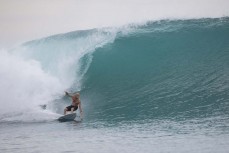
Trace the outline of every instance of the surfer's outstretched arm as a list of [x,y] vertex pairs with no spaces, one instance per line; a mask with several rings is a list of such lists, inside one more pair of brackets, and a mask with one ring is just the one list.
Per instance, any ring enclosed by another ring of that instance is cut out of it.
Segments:
[[72,98],[74,96],[65,91],[65,95],[71,97]]

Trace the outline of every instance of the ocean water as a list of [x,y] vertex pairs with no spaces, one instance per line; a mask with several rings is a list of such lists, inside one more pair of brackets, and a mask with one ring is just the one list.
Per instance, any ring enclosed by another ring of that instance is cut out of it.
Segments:
[[[229,153],[229,17],[222,18],[208,18],[177,20],[162,20],[140,24],[131,24],[119,27],[111,27],[87,30],[75,31],[30,41],[10,50],[0,50],[0,57],[0,136],[0,152],[80,152],[84,153],[99,152],[103,153],[130,152],[163,153],[174,152],[179,153],[183,152],[192,153]],[[63,109],[72,101],[63,95],[66,90],[70,92],[80,91],[84,117],[83,122],[78,120],[71,122],[59,123],[56,119],[63,114]],[[39,105],[48,105],[44,111]]]

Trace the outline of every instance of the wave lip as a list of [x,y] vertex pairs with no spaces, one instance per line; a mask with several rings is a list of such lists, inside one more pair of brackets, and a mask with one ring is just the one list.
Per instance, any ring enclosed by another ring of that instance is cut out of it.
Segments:
[[[132,23],[145,23],[149,21],[155,21],[167,19],[189,19],[212,18],[216,18],[229,16],[229,4],[228,0],[150,0],[143,0],[145,1],[137,0],[112,0],[108,1],[104,0],[97,0],[96,2],[90,1],[80,1],[82,2],[75,1],[67,2],[63,1],[54,5],[51,1],[41,5],[45,2],[39,1],[30,3],[30,9],[23,7],[29,4],[26,1],[2,3],[3,8],[13,8],[11,9],[2,9],[1,16],[0,16],[2,20],[0,32],[0,46],[4,46],[13,47],[9,45],[25,41],[40,38],[51,35],[61,33],[65,33],[71,31],[107,27],[117,27]],[[46,5],[47,8],[40,7]],[[50,12],[49,8],[53,8],[51,12]],[[58,16],[58,18],[53,18],[53,16]],[[16,25],[21,28],[15,28]],[[44,10],[41,14],[40,10]],[[53,15],[49,15],[52,11]],[[33,20],[29,19],[33,16]]]

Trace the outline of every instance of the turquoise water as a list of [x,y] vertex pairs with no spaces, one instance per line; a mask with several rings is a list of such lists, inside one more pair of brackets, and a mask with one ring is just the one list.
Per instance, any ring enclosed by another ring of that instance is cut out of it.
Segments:
[[[228,93],[229,85],[228,75],[229,69],[229,41],[229,33],[228,18],[221,20],[217,19],[213,20],[208,19],[183,21],[164,21],[157,23],[149,23],[148,25],[141,27],[135,32],[130,35],[118,37],[113,43],[98,49],[93,55],[93,60],[90,67],[85,76],[85,89],[83,89],[83,93],[90,95],[98,94],[98,97],[93,98],[91,105],[96,104],[90,111],[90,117],[93,121],[96,114],[96,119],[110,121],[130,121],[156,119],[164,119],[181,120],[212,117],[219,116],[228,116],[229,104],[228,102],[229,98]],[[153,30],[158,27],[162,29]]]
[[[16,64],[8,65],[9,69],[2,71],[1,82],[10,82],[15,87],[7,90],[16,95],[17,99],[10,99],[13,97],[1,96],[7,102],[6,106],[13,110],[2,110],[0,117],[0,131],[1,139],[0,152],[116,152],[199,152],[203,153],[216,152],[225,153],[229,151],[229,31],[229,18],[218,18],[216,19],[176,20],[165,20],[154,22],[149,22],[143,25],[129,25],[124,27],[96,29],[61,34],[28,42],[6,53],[0,53],[5,60],[1,59],[2,63],[6,65],[12,60]],[[84,114],[84,120],[80,122],[59,123],[55,119],[62,114],[65,106],[70,104],[70,99],[64,96],[65,89],[71,92],[80,91]],[[38,105],[47,104],[47,110],[42,110]],[[8,74],[16,74],[16,78],[8,77]],[[1,88],[7,89],[8,83]]]

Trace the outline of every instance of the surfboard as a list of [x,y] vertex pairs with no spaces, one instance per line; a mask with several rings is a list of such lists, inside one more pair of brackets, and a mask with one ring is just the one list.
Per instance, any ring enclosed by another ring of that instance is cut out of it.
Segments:
[[62,122],[73,121],[76,117],[76,113],[71,113],[73,114],[68,114],[60,117],[59,116],[58,121]]

